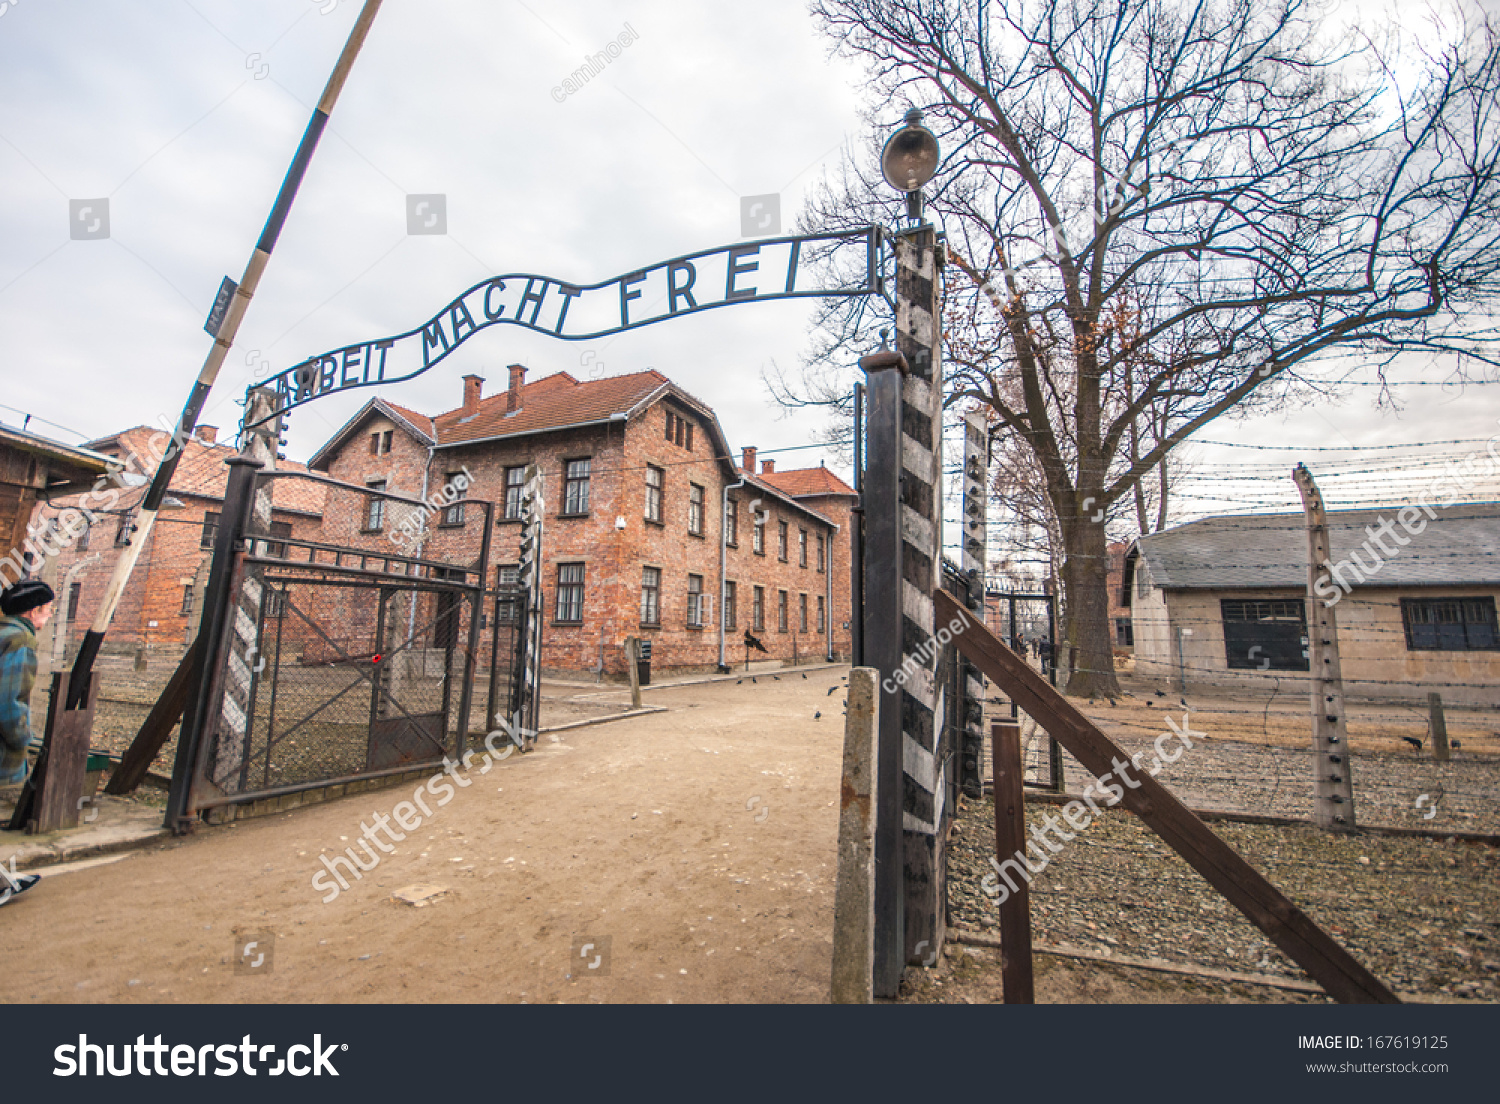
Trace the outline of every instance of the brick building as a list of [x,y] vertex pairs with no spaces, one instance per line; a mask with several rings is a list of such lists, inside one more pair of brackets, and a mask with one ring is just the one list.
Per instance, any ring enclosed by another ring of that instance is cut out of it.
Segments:
[[[134,648],[142,644],[171,651],[182,648],[196,629],[227,478],[226,460],[237,453],[233,447],[217,443],[215,427],[201,426],[186,444],[166,499],[119,603],[105,645],[106,649]],[[66,631],[57,642],[58,653],[75,647],[96,614],[116,561],[134,537],[134,515],[144,497],[156,462],[170,440],[167,432],[139,425],[89,444],[90,449],[125,465],[122,477],[99,493],[52,498],[37,509],[37,520],[50,527],[56,552],[53,584],[60,599],[54,617]],[[323,494],[320,485],[306,480],[277,480],[272,524],[276,535],[314,537],[320,529]],[[84,507],[94,516],[91,523],[79,525]]]
[[[849,520],[855,492],[825,468],[776,472],[771,461],[755,472],[755,449],[746,449],[738,466],[715,413],[655,370],[584,382],[562,371],[528,383],[525,366],[511,365],[506,390],[486,396],[479,375],[464,376],[461,405],[434,418],[377,398],[370,401],[315,453],[308,465],[346,483],[428,500],[463,474],[466,496],[495,503],[488,585],[514,580],[519,558],[522,483],[529,463],[543,472],[545,508],[541,579],[545,614],[543,670],[624,675],[623,641],[631,634],[652,642],[655,669],[706,670],[744,658],[743,634],[749,629],[775,659],[804,661],[849,655]],[[437,514],[424,537],[425,555],[454,562],[473,560],[481,545],[482,512],[458,504]],[[403,543],[397,513],[365,503],[357,516],[330,503],[321,539],[336,544]]]

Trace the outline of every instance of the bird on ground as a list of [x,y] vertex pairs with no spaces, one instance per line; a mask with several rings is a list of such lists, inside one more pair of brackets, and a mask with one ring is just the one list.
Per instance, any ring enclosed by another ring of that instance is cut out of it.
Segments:
[[814,718],[816,720],[821,718],[821,711],[815,711]]
[[758,684],[756,678],[752,676],[751,680],[752,684]]
[[1185,697],[1180,697],[1179,700],[1180,704],[1185,708],[1191,708],[1186,701]]
[[1454,750],[1461,748],[1461,742],[1457,739],[1451,739],[1450,744],[1451,748],[1456,749]]
[[1158,689],[1154,691],[1154,696],[1159,697],[1165,697],[1165,694],[1162,690]]
[[808,675],[804,672],[801,676],[805,681],[808,677]]
[[774,681],[780,681],[779,676],[772,675]]
[[830,696],[840,688],[836,685],[829,688],[825,696]]
[[1423,747],[1423,742],[1421,739],[1407,736],[1402,736],[1401,739],[1406,742],[1419,752]]

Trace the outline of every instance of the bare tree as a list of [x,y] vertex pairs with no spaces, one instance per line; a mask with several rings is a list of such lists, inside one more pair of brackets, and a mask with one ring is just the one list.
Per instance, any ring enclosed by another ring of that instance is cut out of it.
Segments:
[[[1348,374],[1353,353],[1383,368],[1402,351],[1457,355],[1458,374],[1497,365],[1493,314],[1500,291],[1500,119],[1496,119],[1500,64],[1495,26],[1473,7],[1451,7],[1421,34],[1340,32],[1326,4],[1295,0],[816,0],[812,9],[839,49],[868,63],[871,119],[887,130],[911,103],[922,107],[944,146],[945,164],[930,188],[929,212],[947,235],[945,339],[949,402],[983,401],[1037,462],[1064,548],[1065,635],[1081,649],[1069,692],[1114,693],[1105,579],[1107,519],[1188,435],[1225,413],[1282,401],[1299,389],[1328,390]],[[818,342],[800,378],[769,381],[782,402],[841,404],[854,348],[868,348],[874,316],[867,304],[837,303],[819,317]],[[895,221],[895,199],[875,181],[873,145],[818,194],[802,221],[810,229]]]

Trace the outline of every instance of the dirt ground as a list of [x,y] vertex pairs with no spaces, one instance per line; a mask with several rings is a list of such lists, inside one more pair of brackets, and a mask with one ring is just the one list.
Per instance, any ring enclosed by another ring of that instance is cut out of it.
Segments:
[[[329,904],[310,882],[323,867],[318,856],[351,846],[365,824],[409,796],[405,786],[212,829],[111,862],[58,874],[0,912],[9,954],[3,999],[19,1002],[812,1002],[826,1000],[829,979],[845,668],[649,691],[646,702],[670,711],[543,737],[536,751],[469,773],[469,784],[425,823]],[[437,886],[447,893],[420,908],[391,898],[412,886]],[[272,957],[254,970],[239,953],[246,942],[269,943],[274,934]]]

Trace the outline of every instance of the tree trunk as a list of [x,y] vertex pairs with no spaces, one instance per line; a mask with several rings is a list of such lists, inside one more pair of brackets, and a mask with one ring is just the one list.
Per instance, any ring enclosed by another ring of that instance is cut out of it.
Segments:
[[1062,526],[1066,557],[1063,566],[1063,585],[1066,597],[1064,638],[1077,647],[1077,664],[1069,673],[1066,691],[1069,695],[1118,697],[1120,692],[1114,669],[1107,575],[1107,539],[1103,522],[1093,522],[1089,516],[1081,516],[1073,523]]

